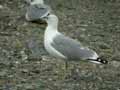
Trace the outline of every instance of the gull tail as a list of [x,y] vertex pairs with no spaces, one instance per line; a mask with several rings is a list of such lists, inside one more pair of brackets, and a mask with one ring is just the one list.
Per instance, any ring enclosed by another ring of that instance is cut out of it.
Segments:
[[99,64],[108,64],[108,61],[102,58],[98,57],[97,59],[90,59],[90,63],[91,62]]

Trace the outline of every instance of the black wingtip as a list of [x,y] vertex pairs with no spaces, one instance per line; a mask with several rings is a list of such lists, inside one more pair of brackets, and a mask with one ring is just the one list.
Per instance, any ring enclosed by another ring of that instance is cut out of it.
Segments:
[[99,57],[100,58],[98,58],[94,61],[97,61],[103,64],[108,64],[108,61],[104,59]]

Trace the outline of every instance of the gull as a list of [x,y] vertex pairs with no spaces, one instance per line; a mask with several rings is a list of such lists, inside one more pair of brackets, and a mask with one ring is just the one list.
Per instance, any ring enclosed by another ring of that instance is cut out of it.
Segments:
[[43,0],[26,0],[26,2],[30,5],[27,7],[27,11],[25,16],[27,21],[34,21],[39,20],[41,16],[46,16],[47,14],[51,12],[51,8],[47,5],[45,5]]
[[87,47],[82,46],[82,44],[78,41],[68,37],[64,35],[58,31],[58,17],[56,15],[52,14],[48,14],[48,15],[41,18],[47,22],[47,25],[44,36],[44,46],[47,52],[51,55],[58,58],[65,59],[65,61],[73,60],[76,61],[83,60],[88,61],[99,64],[107,64],[108,62],[108,61],[103,59],[99,57],[97,53],[91,49],[90,49]]
[[25,0],[28,4],[32,5],[37,4],[44,4],[44,1],[42,0]]

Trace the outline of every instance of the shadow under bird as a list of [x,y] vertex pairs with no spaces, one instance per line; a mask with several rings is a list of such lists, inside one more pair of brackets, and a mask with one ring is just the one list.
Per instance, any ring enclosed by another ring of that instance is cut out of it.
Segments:
[[100,58],[96,52],[92,50],[87,47],[82,46],[81,43],[76,40],[75,40],[64,35],[58,31],[58,17],[56,15],[52,14],[49,14],[40,18],[44,20],[48,23],[46,24],[48,24],[45,31],[44,38],[44,46],[48,53],[53,56],[58,58],[65,59],[67,61],[73,60],[75,61],[84,60],[99,64],[107,64],[108,62],[108,61],[101,58]]

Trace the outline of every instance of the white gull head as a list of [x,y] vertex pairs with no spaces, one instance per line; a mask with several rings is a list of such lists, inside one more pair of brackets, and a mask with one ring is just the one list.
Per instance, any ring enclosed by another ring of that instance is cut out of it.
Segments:
[[56,15],[52,14],[48,14],[48,15],[41,17],[41,18],[47,22],[48,26],[53,27],[51,28],[57,29],[58,25],[58,17]]

